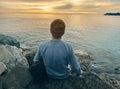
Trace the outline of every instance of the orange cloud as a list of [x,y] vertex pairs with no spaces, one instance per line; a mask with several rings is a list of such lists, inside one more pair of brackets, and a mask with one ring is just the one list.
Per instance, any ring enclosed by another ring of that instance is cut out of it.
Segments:
[[29,13],[27,12],[36,13],[91,13],[89,12],[94,13],[103,13],[107,11],[109,12],[110,10],[110,12],[115,11],[120,11],[120,2],[116,0],[115,1],[115,2],[112,0],[107,1],[107,2],[103,0],[58,0],[60,1],[56,0],[50,0],[52,1],[48,0],[1,0],[0,3],[0,12],[19,12],[26,13],[24,12]]

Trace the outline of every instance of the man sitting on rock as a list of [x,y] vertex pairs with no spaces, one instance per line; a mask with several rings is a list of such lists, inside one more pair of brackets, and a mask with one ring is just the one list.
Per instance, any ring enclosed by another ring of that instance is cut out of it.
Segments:
[[[63,35],[65,31],[65,24],[61,19],[58,19],[54,20],[51,24],[50,31],[52,36],[52,40],[45,42],[42,43],[39,47],[35,56],[33,60],[35,62],[37,62],[43,58],[43,61],[45,66],[46,72],[48,77],[54,79],[63,79],[67,78],[71,76],[71,70],[75,72],[78,76],[79,74],[80,76],[81,72],[80,64],[78,63],[74,53],[73,49],[71,45],[61,40]],[[71,67],[71,69],[67,66],[70,65]]]

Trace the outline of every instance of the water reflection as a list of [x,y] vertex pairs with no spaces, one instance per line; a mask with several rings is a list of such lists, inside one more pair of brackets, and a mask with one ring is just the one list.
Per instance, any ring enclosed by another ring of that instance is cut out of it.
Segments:
[[31,47],[38,46],[39,42],[45,41],[50,39],[51,37],[49,31],[50,22],[57,18],[63,19],[65,21],[66,25],[66,33],[63,38],[66,41],[72,44],[75,50],[84,50],[93,54],[94,59],[102,61],[109,60],[111,60],[111,64],[113,61],[119,63],[120,47],[120,24],[119,26],[120,21],[120,17],[108,17],[101,15],[89,15],[71,14],[0,14],[0,33],[8,34],[13,36],[21,42],[21,44],[23,44],[29,47]]

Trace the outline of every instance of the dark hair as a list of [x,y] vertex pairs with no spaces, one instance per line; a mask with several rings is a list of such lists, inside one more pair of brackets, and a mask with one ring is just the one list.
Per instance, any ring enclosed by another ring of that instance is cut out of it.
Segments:
[[51,24],[50,29],[50,30],[53,37],[57,39],[60,38],[61,38],[65,31],[65,22],[64,24],[63,20],[59,19],[54,20]]

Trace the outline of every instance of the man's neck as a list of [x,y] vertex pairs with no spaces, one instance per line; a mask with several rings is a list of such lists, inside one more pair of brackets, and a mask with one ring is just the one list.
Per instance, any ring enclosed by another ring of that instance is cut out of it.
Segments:
[[52,40],[61,40],[61,38],[57,38],[57,39],[52,37]]

